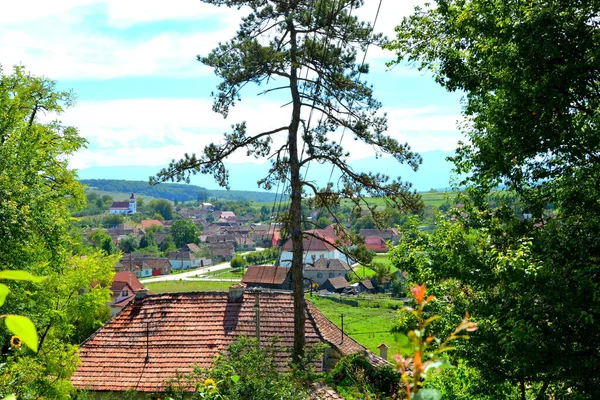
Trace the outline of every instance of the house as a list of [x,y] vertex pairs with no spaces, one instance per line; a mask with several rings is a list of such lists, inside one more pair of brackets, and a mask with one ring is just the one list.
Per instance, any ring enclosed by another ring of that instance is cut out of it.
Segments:
[[358,292],[361,293],[365,293],[363,292],[370,293],[374,293],[376,289],[374,285],[373,284],[372,280],[364,280],[358,283]]
[[153,226],[156,226],[160,228],[164,228],[165,226],[163,222],[155,219],[151,219],[153,220],[143,220],[139,222],[136,226],[136,229],[145,233],[147,229]]
[[345,289],[350,287],[350,285],[347,281],[344,276],[338,276],[336,277],[328,278],[320,287],[319,289],[328,291],[334,293],[342,293]]
[[365,238],[365,246],[367,249],[376,253],[384,253],[388,251],[387,247],[384,240],[380,237],[369,237]]
[[[234,285],[229,292],[168,293],[144,296],[143,291],[124,309],[83,343],[79,350],[80,365],[70,379],[74,387],[107,394],[133,390],[143,393],[164,393],[167,381],[179,374],[189,373],[193,366],[209,368],[216,356],[220,354],[239,336],[259,337],[262,345],[269,345],[276,337],[275,358],[277,368],[282,372],[289,371],[294,333],[294,310],[292,294],[288,292],[256,291],[244,290],[243,285]],[[342,356],[362,352],[374,366],[384,366],[389,364],[346,335],[307,301],[304,310],[306,321],[305,327],[306,343],[309,347],[321,343],[326,346],[322,360],[314,364],[317,373],[329,371]]]
[[195,244],[191,243],[185,245],[181,250],[170,251],[167,255],[167,258],[171,264],[171,268],[177,270],[182,270],[201,267],[208,265],[212,265],[212,262],[204,257],[197,255],[202,250]]
[[109,214],[127,214],[132,215],[136,213],[136,199],[134,194],[132,193],[128,201],[117,202],[113,202],[109,210]]
[[[303,232],[303,264],[313,264],[320,259],[334,259],[341,260],[348,264],[352,263],[350,259],[339,249],[346,244],[342,238],[338,237],[334,231],[331,229],[316,229]],[[290,237],[284,244],[282,248],[281,259],[281,265],[291,266],[292,256],[292,241]]]
[[236,251],[251,251],[256,250],[256,243],[247,236],[249,235],[235,234],[234,233],[235,243],[235,247]]
[[216,243],[208,244],[207,246],[212,256],[213,261],[220,262],[226,262],[230,261],[234,256],[235,258],[235,253],[234,244],[230,242],[224,243]]
[[320,258],[313,264],[305,264],[303,273],[305,282],[316,283],[321,286],[327,279],[340,276],[345,277],[348,275],[351,269],[347,263],[341,260]]
[[167,275],[171,273],[171,266],[168,259],[164,258],[148,256],[132,256],[131,254],[127,254],[114,266],[117,273],[128,271],[132,272],[137,277],[148,277],[162,275]]
[[291,290],[291,276],[289,267],[267,265],[265,266],[249,266],[241,282],[245,284],[249,288],[281,289],[282,290]]
[[110,305],[112,315],[114,316],[120,312],[133,298],[136,292],[145,289],[143,285],[132,272],[127,271],[123,272],[115,273],[111,287],[112,292]]
[[395,228],[389,228],[384,230],[374,229],[362,229],[359,231],[359,235],[365,238],[375,237],[379,237],[385,241],[390,241],[394,243],[394,244],[398,244],[400,236],[399,231]]

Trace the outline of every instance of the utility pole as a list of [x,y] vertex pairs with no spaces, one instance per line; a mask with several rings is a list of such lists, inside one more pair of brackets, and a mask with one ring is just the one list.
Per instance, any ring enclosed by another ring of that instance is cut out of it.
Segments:
[[339,344],[343,344],[344,338],[344,314],[340,314],[341,320],[341,343]]

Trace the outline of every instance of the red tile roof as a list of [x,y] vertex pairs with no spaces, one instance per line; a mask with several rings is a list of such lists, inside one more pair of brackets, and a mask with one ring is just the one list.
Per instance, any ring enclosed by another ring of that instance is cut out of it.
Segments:
[[350,271],[350,266],[345,262],[341,260],[336,259],[332,259],[320,258],[312,265],[305,268],[306,270],[315,271]]
[[[210,367],[214,357],[223,351],[237,337],[243,335],[251,337],[255,335],[255,296],[259,296],[261,341],[266,344],[276,336],[279,340],[276,360],[282,372],[286,370],[293,341],[293,302],[291,294],[272,292],[251,293],[247,289],[241,302],[228,302],[226,293],[205,292],[193,293],[175,293],[152,295],[142,299],[136,299],[80,346],[80,365],[71,380],[75,387],[98,391],[123,391],[131,389],[141,392],[159,392],[164,390],[166,381],[178,373],[188,373],[194,364],[204,368]],[[305,328],[307,346],[324,341],[343,354],[365,351],[364,347],[345,335],[342,342],[342,332],[307,300],[305,312],[307,317]]]
[[142,230],[144,230],[151,227],[151,226],[155,226],[164,227],[164,223],[158,220],[155,219],[151,220],[141,220],[138,226],[140,226]]
[[241,282],[248,284],[270,284],[281,285],[285,280],[290,270],[288,267],[276,266],[272,266],[249,266]]
[[139,280],[132,272],[128,271],[123,271],[125,272],[120,272],[116,273],[113,279],[113,285],[118,282],[128,283],[133,290],[137,290],[144,289],[144,286]]

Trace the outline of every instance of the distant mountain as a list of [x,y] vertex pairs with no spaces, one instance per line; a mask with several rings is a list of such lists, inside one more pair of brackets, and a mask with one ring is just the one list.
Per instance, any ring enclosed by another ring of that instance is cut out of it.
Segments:
[[[412,171],[408,166],[401,164],[391,157],[376,158],[372,157],[356,160],[350,163],[351,167],[357,172],[378,172],[388,175],[392,178],[400,177],[404,181],[411,182],[417,191],[427,191],[431,189],[445,189],[451,186],[450,183],[452,164],[445,159],[454,152],[434,151],[421,153],[423,162],[417,172]],[[253,191],[255,194],[246,194],[252,197],[260,193],[269,193],[264,191],[258,193],[257,181],[266,176],[270,164],[236,163],[225,163],[230,173],[230,186],[233,190],[228,192],[218,187],[212,176],[202,175],[191,176],[191,186],[195,185],[214,194],[215,197],[245,196],[240,191]],[[141,180],[147,183],[149,177],[154,175],[162,168],[158,166],[138,166],[118,167],[95,167],[79,170],[79,176],[82,181],[93,179]],[[324,186],[329,180],[331,173],[331,165],[313,163],[309,165],[307,179],[316,181],[319,186]],[[339,173],[334,172],[330,179],[335,182],[339,177]],[[180,185],[188,188],[190,185]],[[162,184],[157,186],[168,185],[173,184]]]

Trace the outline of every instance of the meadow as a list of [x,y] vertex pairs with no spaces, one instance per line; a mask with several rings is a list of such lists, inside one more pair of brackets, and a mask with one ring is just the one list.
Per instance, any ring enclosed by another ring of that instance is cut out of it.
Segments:
[[380,354],[377,346],[384,343],[392,348],[394,344],[394,336],[391,329],[396,325],[397,314],[397,310],[386,307],[369,307],[362,303],[358,306],[353,306],[336,302],[328,298],[314,295],[307,297],[327,318],[341,328],[341,315],[344,315],[344,332],[352,338],[376,354]]

